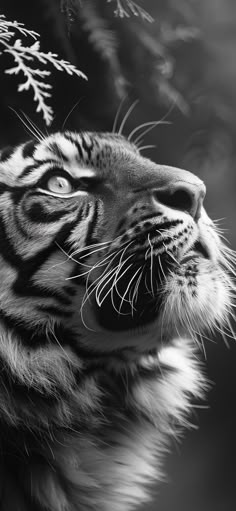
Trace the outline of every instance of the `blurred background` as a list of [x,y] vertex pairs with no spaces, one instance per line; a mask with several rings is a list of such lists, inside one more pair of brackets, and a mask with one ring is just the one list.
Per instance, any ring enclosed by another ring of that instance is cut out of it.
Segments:
[[[236,128],[236,0],[139,0],[135,3],[128,0],[1,0],[1,12],[9,19],[24,23],[28,29],[35,30],[41,35],[41,49],[46,52],[51,51],[74,64],[87,75],[88,81],[52,70],[51,81],[54,90],[51,102],[54,112],[54,120],[48,132],[62,129],[111,130],[119,109],[118,128],[133,104],[122,131],[127,135],[139,125],[152,121],[160,121],[156,127],[145,134],[142,146],[156,145],[142,153],[157,162],[182,167],[194,172],[205,181],[208,191],[206,202],[208,212],[213,219],[219,219],[232,248],[236,248],[235,212],[236,176],[235,172],[236,154],[235,138]],[[213,383],[204,407],[195,410],[193,417],[195,428],[185,433],[182,442],[174,444],[165,462],[166,482],[154,489],[155,501],[149,506],[145,506],[145,511],[236,511],[236,342],[228,337],[228,348],[220,335],[216,335],[212,342],[205,340],[206,357],[205,364],[207,376]],[[46,129],[42,116],[36,113],[36,106],[31,91],[18,93],[17,88],[22,77],[8,75],[2,72],[13,65],[11,54],[0,54],[1,75],[0,122],[0,146],[11,145],[27,139],[29,135],[16,115],[9,107],[20,113],[24,111],[45,134]]]

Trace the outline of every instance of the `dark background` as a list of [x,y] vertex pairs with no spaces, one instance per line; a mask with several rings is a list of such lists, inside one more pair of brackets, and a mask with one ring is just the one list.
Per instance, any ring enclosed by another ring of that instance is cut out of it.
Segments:
[[[48,132],[62,129],[63,123],[67,129],[111,130],[115,116],[122,99],[126,98],[123,103],[119,124],[134,100],[140,99],[125,125],[123,134],[129,134],[137,125],[153,120],[165,120],[170,124],[161,124],[145,135],[145,145],[155,144],[157,148],[147,150],[144,154],[158,162],[184,167],[198,174],[206,183],[208,190],[206,204],[208,212],[213,219],[221,219],[220,224],[232,246],[236,248],[236,236],[234,227],[236,178],[235,172],[236,90],[236,0],[139,0],[139,4],[153,16],[154,22],[150,23],[129,12],[126,0],[121,2],[130,16],[121,18],[114,15],[118,2],[101,0],[1,0],[2,13],[10,19],[25,23],[28,29],[33,29],[40,33],[42,51],[53,51],[73,63],[89,76],[87,81],[52,71],[53,96],[51,102],[56,116]],[[166,482],[155,490],[157,503],[145,507],[145,511],[236,511],[236,454],[235,443],[236,421],[236,346],[234,340],[228,339],[229,348],[218,334],[212,341],[205,340],[206,356],[205,366],[208,377],[213,383],[204,407],[196,410],[192,418],[196,428],[186,432],[181,443],[173,443],[171,453],[165,462]],[[3,71],[13,64],[11,56],[1,55],[0,60],[1,69],[0,146],[15,144],[30,137],[9,106],[19,112],[23,111],[46,133],[45,124],[36,109],[31,92],[16,93],[21,77],[6,76]]]

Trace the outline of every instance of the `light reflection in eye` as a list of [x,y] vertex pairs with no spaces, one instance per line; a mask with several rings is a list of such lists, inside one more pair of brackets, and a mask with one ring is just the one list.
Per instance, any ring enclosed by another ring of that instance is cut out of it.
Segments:
[[53,176],[48,180],[47,187],[49,191],[54,192],[60,194],[68,194],[72,192],[73,190],[72,184],[65,177],[59,176]]

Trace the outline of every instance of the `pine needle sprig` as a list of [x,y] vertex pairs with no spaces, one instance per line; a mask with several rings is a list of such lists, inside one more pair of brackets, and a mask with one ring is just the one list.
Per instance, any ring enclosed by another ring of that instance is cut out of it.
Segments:
[[[10,21],[6,19],[5,15],[1,14],[0,17],[0,35],[1,39],[4,38],[4,33],[6,38],[8,38],[9,34],[12,35],[10,36],[15,35],[16,31],[20,32],[23,36],[27,36],[31,37],[35,40],[39,37],[38,33],[32,30],[29,30],[25,28],[24,24],[16,21]],[[12,33],[9,29],[13,29]]]
[[[18,85],[18,92],[33,90],[33,100],[37,103],[36,112],[41,112],[47,126],[51,124],[53,120],[53,110],[51,106],[46,103],[51,96],[52,85],[44,80],[51,75],[51,71],[44,68],[49,64],[57,70],[65,72],[70,75],[75,75],[86,80],[86,76],[72,64],[65,60],[59,59],[57,54],[50,52],[46,53],[40,50],[39,34],[34,31],[26,29],[23,24],[16,21],[7,21],[4,15],[0,15],[0,44],[3,48],[0,55],[3,53],[11,55],[14,59],[15,65],[5,70],[5,74],[12,75],[23,75],[25,80]],[[34,38],[35,42],[31,45],[25,46],[20,39],[13,40],[18,30],[24,37]],[[40,65],[44,67],[39,69]]]

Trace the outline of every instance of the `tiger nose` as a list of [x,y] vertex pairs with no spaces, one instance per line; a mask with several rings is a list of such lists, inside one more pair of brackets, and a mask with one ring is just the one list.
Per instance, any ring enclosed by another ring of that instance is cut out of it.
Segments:
[[194,176],[191,182],[178,180],[180,181],[171,182],[165,187],[158,188],[153,190],[153,199],[159,203],[175,209],[189,213],[197,223],[201,215],[201,210],[203,202],[206,192],[206,188],[204,184],[201,180]]

